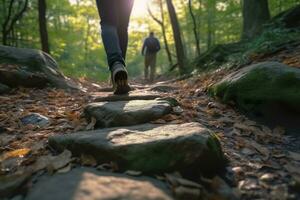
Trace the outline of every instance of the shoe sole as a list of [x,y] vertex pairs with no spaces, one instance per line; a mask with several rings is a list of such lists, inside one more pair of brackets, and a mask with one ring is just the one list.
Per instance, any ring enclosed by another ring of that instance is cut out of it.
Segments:
[[114,75],[115,89],[114,94],[119,95],[123,94],[127,94],[131,89],[128,84],[128,75],[126,71],[122,69],[115,72]]

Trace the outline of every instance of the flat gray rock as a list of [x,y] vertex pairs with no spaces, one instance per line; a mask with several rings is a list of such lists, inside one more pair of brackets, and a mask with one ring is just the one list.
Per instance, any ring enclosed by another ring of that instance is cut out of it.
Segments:
[[117,95],[106,93],[103,94],[103,93],[93,95],[94,102],[98,102],[113,101],[123,101],[140,100],[153,100],[157,98],[161,98],[161,96],[157,94],[146,93],[138,92],[130,92],[129,94],[125,95]]
[[162,92],[166,93],[174,91],[178,89],[179,88],[167,85],[155,85],[157,86],[152,86],[154,87],[150,88],[151,91]]
[[108,127],[127,126],[145,123],[159,118],[171,112],[172,111],[172,107],[168,101],[164,100],[135,100],[131,101],[126,101],[106,102],[92,103],[88,105],[85,109],[85,114],[89,120],[93,117],[97,120],[96,127]]
[[5,199],[9,197],[11,197],[23,191],[25,187],[25,184],[30,178],[31,177],[29,173],[25,173],[21,175],[17,174],[15,175],[9,175],[3,176],[5,175],[0,176],[0,199]]
[[20,119],[21,122],[25,125],[31,124],[33,125],[37,125],[41,127],[43,127],[49,124],[50,123],[49,118],[46,117],[38,113],[34,113],[27,115]]
[[137,126],[118,128],[103,129],[87,132],[76,133],[67,135],[55,136],[49,138],[49,145],[58,151],[63,151],[65,148],[71,151],[72,155],[79,156],[82,154],[92,155],[99,163],[115,162],[121,170],[133,170],[147,172],[151,173],[162,172],[177,170],[188,170],[195,169],[196,172],[213,173],[223,167],[224,159],[221,147],[218,139],[198,123],[188,123],[179,125],[165,125],[161,126],[152,124],[145,124]]
[[51,177],[47,176],[44,177],[40,180],[33,187],[25,199],[28,200],[102,200],[171,200],[171,198],[165,184],[155,179],[143,177],[139,178],[135,178],[120,174],[101,172],[87,168],[77,168],[65,174],[55,175]]

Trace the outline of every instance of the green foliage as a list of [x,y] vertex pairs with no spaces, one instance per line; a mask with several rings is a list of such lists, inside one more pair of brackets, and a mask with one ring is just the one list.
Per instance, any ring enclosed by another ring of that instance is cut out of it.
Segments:
[[[52,0],[47,2],[47,23],[49,35],[49,40],[51,53],[59,63],[62,70],[68,75],[76,77],[85,77],[97,80],[106,80],[109,75],[107,68],[106,57],[103,45],[100,36],[99,18],[96,6],[94,0]],[[240,39],[242,24],[242,17],[240,0],[192,0],[192,8],[196,17],[197,27],[200,38],[201,53],[208,49],[209,44],[216,45],[220,44],[237,43]],[[157,72],[161,74],[167,73],[170,68],[163,44],[163,39],[160,26],[149,16],[146,10],[139,15],[134,15],[135,10],[131,19],[129,30],[129,42],[127,54],[127,63],[129,72],[131,76],[139,76],[143,73],[144,63],[143,58],[140,53],[143,40],[148,34],[150,30],[155,32],[162,44],[162,49],[157,58]],[[17,22],[14,28],[15,38],[10,38],[10,44],[19,47],[40,48],[37,1],[33,0],[29,0],[29,6],[25,14],[21,20]],[[260,52],[267,51],[273,44],[266,41],[274,41],[279,42],[282,35],[286,37],[285,33],[280,30],[273,30],[273,32],[265,33],[257,40],[239,47],[239,52],[235,52],[230,56],[225,56],[225,62],[206,62],[207,67],[200,63],[199,66],[205,69],[209,69],[229,61],[232,63],[242,63],[247,62],[247,55],[256,52]],[[193,33],[193,23],[188,8],[188,0],[173,0],[181,28],[184,44],[185,52],[189,61],[195,60],[196,52],[195,39]],[[273,16],[299,3],[293,0],[269,0],[270,9]],[[171,27],[165,3],[164,6],[164,11],[166,34],[174,62],[176,62],[175,50]],[[0,4],[0,24],[3,24],[7,11],[9,0],[3,0]],[[159,18],[161,17],[156,0],[149,0],[150,6],[155,16]],[[221,48],[221,53],[227,53],[226,48]],[[141,5],[140,0],[136,0],[135,5]],[[219,51],[214,48],[209,51]],[[295,36],[288,34],[291,38]]]
[[270,28],[265,31],[258,37],[250,41],[243,41],[238,43],[234,43],[215,46],[195,60],[198,71],[203,72],[201,71],[214,70],[223,67],[228,67],[228,68],[247,64],[252,56],[265,54],[274,52],[283,47],[283,46],[296,41],[299,41],[300,37],[300,31],[277,28],[274,29]]
[[225,161],[224,155],[222,149],[221,145],[220,140],[216,134],[211,133],[209,139],[208,138],[207,143],[208,149],[209,147],[211,151],[214,152],[215,155],[219,160],[224,161]]

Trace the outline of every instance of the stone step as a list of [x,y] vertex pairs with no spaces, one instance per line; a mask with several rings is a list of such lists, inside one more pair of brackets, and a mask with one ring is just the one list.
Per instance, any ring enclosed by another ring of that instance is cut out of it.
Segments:
[[160,92],[167,93],[172,92],[178,90],[178,88],[173,86],[167,85],[155,85],[151,87],[150,90],[151,91]]
[[83,154],[91,155],[100,163],[115,162],[121,170],[132,170],[141,171],[147,173],[156,173],[176,170],[183,171],[187,170],[190,171],[195,170],[195,173],[213,173],[224,167],[224,159],[221,147],[219,141],[210,132],[198,123],[185,123],[187,124],[175,125],[176,124],[162,126],[151,124],[146,124],[130,127],[103,129],[87,132],[76,133],[67,135],[54,136],[49,138],[49,145],[58,151],[69,150],[76,156]]
[[154,179],[146,177],[132,177],[121,174],[101,172],[88,168],[77,168],[65,174],[59,174],[52,176],[44,176],[31,188],[25,200],[72,200],[70,199],[79,200],[119,200],[123,199],[130,200],[171,200],[170,193],[164,183]]
[[116,95],[109,93],[96,93],[92,94],[93,101],[96,102],[115,101],[123,101],[140,100],[153,100],[157,98],[161,98],[162,96],[158,94],[146,92],[137,92],[133,91],[126,95]]
[[170,113],[172,111],[172,107],[169,102],[170,101],[155,99],[157,100],[140,100],[124,101],[106,102],[92,103],[88,105],[85,109],[84,113],[89,121],[92,117],[96,119],[97,123],[96,124],[96,128],[107,127],[128,126],[133,125],[140,124],[152,121],[157,119],[165,115]]

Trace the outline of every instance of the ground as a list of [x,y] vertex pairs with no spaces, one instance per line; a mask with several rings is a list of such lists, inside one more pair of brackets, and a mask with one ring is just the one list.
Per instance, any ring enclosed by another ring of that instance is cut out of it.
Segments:
[[[225,172],[220,173],[221,176],[240,199],[300,199],[300,174],[299,170],[300,164],[300,145],[299,140],[296,136],[286,135],[284,128],[278,127],[271,129],[250,119],[235,109],[234,105],[225,105],[207,95],[207,88],[235,69],[221,69],[214,72],[195,76],[181,81],[165,81],[163,85],[169,86],[156,94],[177,99],[180,105],[176,107],[178,114],[169,114],[159,119],[152,121],[153,124],[179,124],[187,122],[198,122],[213,131],[219,139],[228,162]],[[0,154],[1,168],[0,175],[5,178],[11,175],[28,173],[33,177],[37,177],[44,173],[40,169],[46,169],[46,173],[64,173],[77,166],[86,166],[99,167],[94,157],[84,156],[77,158],[71,158],[67,154],[56,156],[58,152],[49,147],[48,140],[50,136],[94,129],[95,120],[86,121],[83,115],[85,106],[94,100],[95,96],[104,96],[108,94],[103,88],[108,87],[107,83],[97,84],[84,80],[77,80],[82,84],[83,91],[75,91],[69,92],[62,90],[49,88],[43,89],[32,89],[24,88],[14,89],[10,94],[0,96]],[[255,59],[259,61],[276,59],[285,63],[300,66],[299,55],[290,54],[284,49],[266,57],[262,56]],[[31,113],[38,113],[49,118],[50,124],[45,126],[25,125],[19,120]],[[140,92],[144,92],[151,86],[142,84],[138,80],[133,82]],[[117,168],[111,163],[104,167],[113,171]],[[52,164],[46,159],[41,158],[51,158]],[[136,171],[128,174],[139,175]],[[204,182],[212,180],[202,178]],[[178,172],[173,172],[179,177]],[[173,86],[170,90],[166,88]]]

